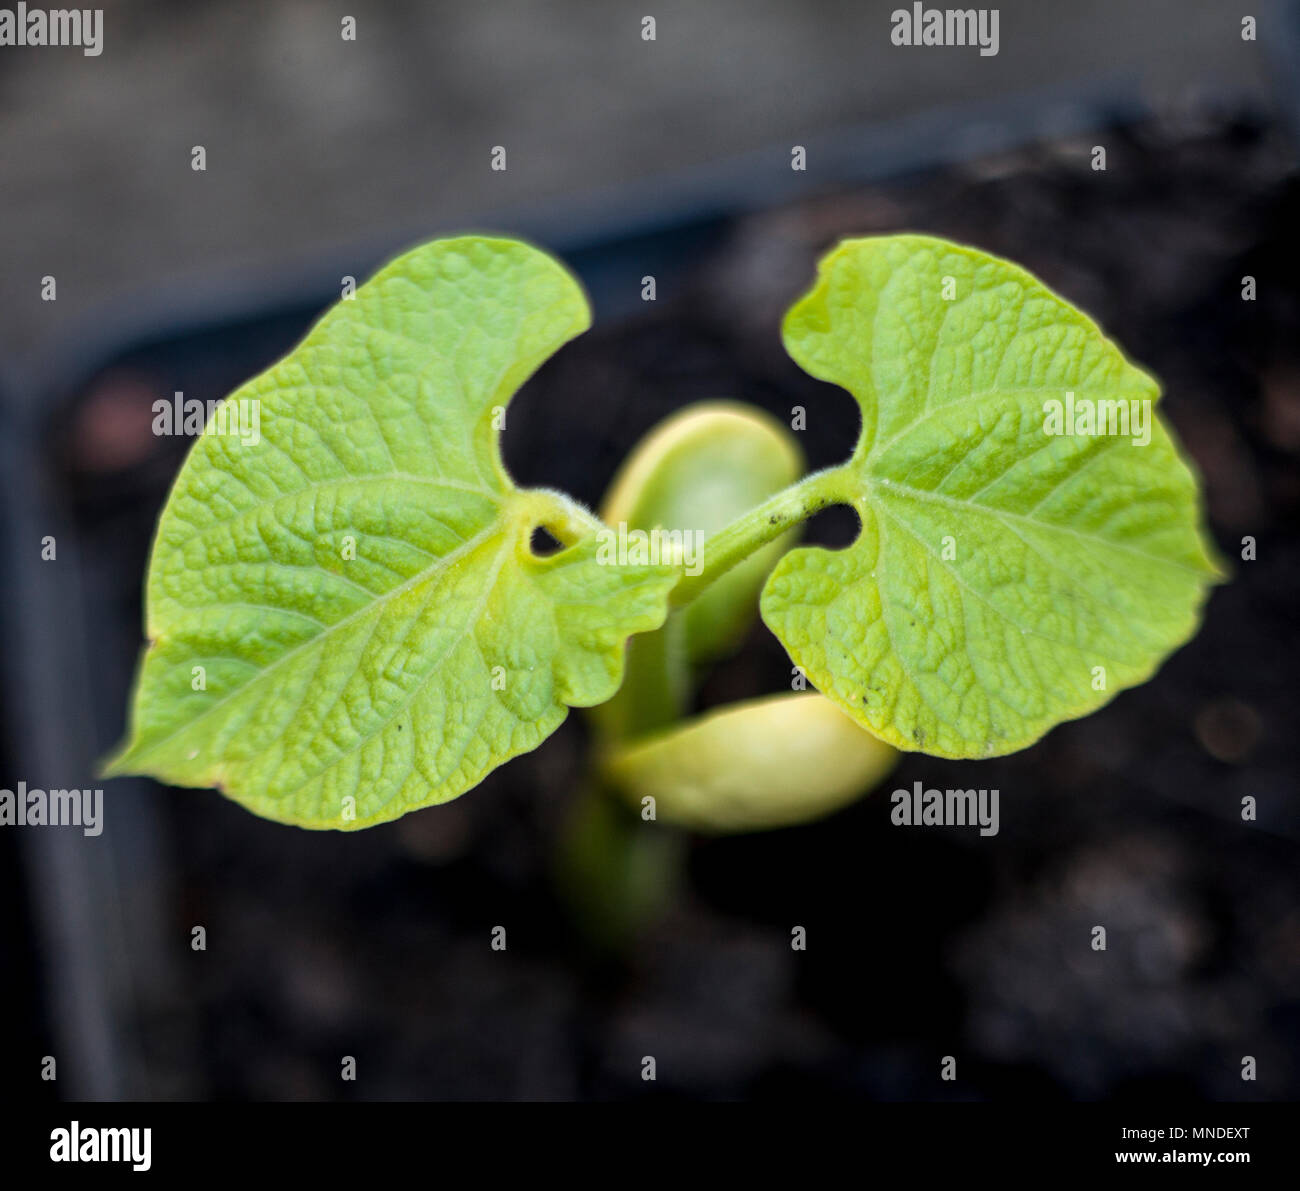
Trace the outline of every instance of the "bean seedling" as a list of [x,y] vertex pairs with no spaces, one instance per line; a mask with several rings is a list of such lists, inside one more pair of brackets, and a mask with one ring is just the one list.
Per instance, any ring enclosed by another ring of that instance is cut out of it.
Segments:
[[[674,822],[713,831],[777,825],[821,815],[875,784],[901,749],[974,760],[1016,751],[1146,679],[1193,632],[1218,567],[1201,532],[1197,482],[1155,409],[1160,389],[1084,315],[1015,264],[937,238],[903,235],[843,241],[821,261],[815,283],[784,317],[784,345],[804,371],[848,390],[861,408],[861,433],[845,463],[805,476],[792,434],[768,416],[723,402],[687,410],[647,436],[616,480],[599,517],[561,491],[518,488],[503,465],[498,438],[511,397],[541,363],[591,323],[583,290],[557,261],[521,241],[477,236],[433,241],[400,257],[327,313],[293,352],[229,397],[260,409],[259,440],[207,433],[196,441],[161,514],[146,583],[146,637],[128,739],[107,769],[218,789],[256,814],[306,828],[359,829],[460,796],[505,761],[539,746],[575,707],[590,708],[600,781]],[[745,635],[756,607],[812,689],[768,696],[689,719],[691,683]],[[831,504],[852,507],[861,531],[846,549],[794,546],[799,524]],[[534,547],[539,528],[559,542],[552,553]]]

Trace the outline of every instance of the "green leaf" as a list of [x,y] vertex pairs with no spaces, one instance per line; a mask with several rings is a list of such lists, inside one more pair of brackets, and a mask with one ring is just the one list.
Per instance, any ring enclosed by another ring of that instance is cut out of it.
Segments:
[[[146,652],[138,678],[131,736],[109,771],[150,773],[178,785],[214,785],[259,815],[306,827],[356,829],[456,797],[505,760],[535,747],[576,707],[599,703],[619,687],[626,637],[661,625],[677,571],[673,566],[599,565],[595,518],[558,493],[517,490],[500,459],[497,428],[514,390],[558,347],[590,325],[581,287],[556,261],[516,240],[469,237],[429,243],[399,258],[327,314],[294,352],[227,399],[260,403],[260,436],[254,444],[234,435],[206,434],[195,443],[161,516],[147,580]],[[567,546],[547,558],[533,556],[529,538],[542,524]]]
[[[1155,410],[1157,382],[1126,360],[1093,322],[1017,266],[971,249],[919,235],[845,241],[822,261],[815,286],[786,315],[783,338],[792,357],[813,376],[847,388],[862,408],[862,435],[850,462],[816,483],[859,513],[861,536],[846,550],[801,549],[788,554],[771,575],[761,600],[762,616],[814,683],[871,730],[898,747],[953,757],[986,757],[1025,748],[1058,722],[1085,715],[1152,674],[1163,658],[1192,635],[1216,567],[1200,533],[1197,483]],[[1148,444],[1115,434],[1049,434],[1044,403],[1069,394],[1077,399],[1148,402],[1151,432]]]
[[828,700],[817,694],[782,694],[724,707],[650,737],[614,748],[604,763],[602,774],[634,804],[653,796],[657,819],[703,832],[738,832],[780,827],[806,822],[833,812],[870,790],[891,770],[899,757],[895,750],[865,731]]

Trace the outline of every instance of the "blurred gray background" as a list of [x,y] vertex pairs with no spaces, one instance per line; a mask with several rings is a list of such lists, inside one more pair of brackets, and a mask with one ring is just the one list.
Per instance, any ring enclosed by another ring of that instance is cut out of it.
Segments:
[[[1199,92],[1265,94],[1278,9],[1246,4],[1260,21],[1259,42],[1242,42],[1240,6],[1209,0],[1002,3],[998,55],[960,48],[899,48],[889,43],[891,3],[862,0],[676,0],[458,3],[409,0],[244,0],[232,3],[124,0],[105,6],[104,53],[91,58],[72,48],[0,48],[0,360],[44,355],[108,307],[119,317],[150,295],[202,281],[291,273],[339,246],[484,220],[527,205],[635,183],[652,193],[659,177],[761,149],[807,141],[819,132],[923,109],[1078,82],[1135,87],[1156,106],[1194,100]],[[39,301],[40,278],[57,277],[58,302]],[[505,173],[488,168],[492,145],[509,152]],[[207,172],[190,169],[191,147],[206,147]],[[340,38],[342,16],[357,17],[357,41]],[[643,15],[657,19],[656,41],[640,36]],[[806,182],[815,186],[819,162],[813,154]]]

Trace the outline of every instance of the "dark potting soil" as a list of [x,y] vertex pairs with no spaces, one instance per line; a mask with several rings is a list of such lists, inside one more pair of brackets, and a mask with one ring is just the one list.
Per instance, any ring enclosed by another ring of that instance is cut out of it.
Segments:
[[[157,892],[167,977],[119,1028],[145,1071],[144,1094],[264,1098],[737,1097],[838,1094],[887,1099],[1143,1097],[1265,1099],[1300,1095],[1300,736],[1297,719],[1300,456],[1300,196],[1290,147],[1275,128],[1243,118],[1180,117],[1038,147],[873,188],[842,191],[740,220],[641,316],[596,327],[549,361],[512,404],[504,452],[520,483],[558,485],[593,504],[640,433],[692,400],[729,396],[789,418],[795,405],[808,411],[800,439],[813,468],[847,456],[858,414],[848,394],[802,375],[780,346],[779,317],[812,279],[816,257],[841,236],[911,230],[941,234],[1016,259],[1091,314],[1165,384],[1164,412],[1204,475],[1211,528],[1235,574],[1211,599],[1203,630],[1147,684],[1016,756],[975,764],[908,756],[883,790],[817,825],[692,843],[682,900],[619,962],[596,962],[573,933],[547,873],[564,810],[580,779],[585,728],[577,715],[533,755],[515,760],[460,800],[357,835],[303,832],[259,820],[213,792],[156,789],[166,864]],[[293,344],[306,312],[152,346],[102,372],[79,393],[48,450],[71,510],[102,658],[90,670],[102,749],[120,735],[139,638],[141,583],[155,517],[186,445],[149,434],[150,404],[159,396],[219,397]],[[892,827],[887,792],[914,783],[1001,790],[1000,834]],[[759,625],[741,656],[716,670],[700,693],[703,706],[789,687],[790,661]],[[834,546],[852,540],[853,517],[832,509],[815,520],[810,537]],[[193,925],[206,926],[208,951],[189,950]],[[1107,146],[1107,171],[1091,169],[1091,144]],[[340,1080],[342,1056],[357,1057],[358,1080]],[[508,927],[507,951],[490,949],[493,926]],[[793,926],[807,928],[807,951],[791,950]],[[1258,821],[1241,822],[1245,796],[1257,799]],[[1242,1057],[1257,1058],[1257,1080],[1241,1080]],[[957,1058],[957,1081],[940,1080],[940,1062]],[[1092,950],[1093,926],[1107,926],[1107,950]],[[644,1055],[656,1057],[657,1081],[641,1080]],[[1241,561],[1243,536],[1256,539],[1257,561]]]

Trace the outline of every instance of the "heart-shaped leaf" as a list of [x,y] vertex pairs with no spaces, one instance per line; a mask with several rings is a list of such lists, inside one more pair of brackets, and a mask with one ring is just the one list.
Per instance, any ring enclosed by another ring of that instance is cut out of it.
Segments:
[[[131,735],[109,771],[149,773],[179,785],[215,785],[257,814],[305,827],[355,829],[458,796],[504,760],[538,746],[574,707],[600,703],[620,685],[626,637],[660,626],[678,570],[674,565],[618,565],[598,556],[597,520],[557,492],[518,490],[502,466],[497,435],[513,392],[555,349],[590,325],[587,302],[577,282],[552,258],[515,240],[468,237],[432,242],[401,257],[329,312],[292,354],[230,396],[226,406],[259,412],[255,437],[213,433],[217,414],[187,459],[161,516],[147,580],[147,648],[138,678]],[[541,524],[568,545],[545,559],[533,555],[530,535]]]
[[986,757],[1025,748],[1057,723],[1086,714],[1152,674],[1163,658],[1192,635],[1216,567],[1200,534],[1197,483],[1155,412],[1157,382],[1129,362],[1092,321],[1014,264],[931,237],[900,236],[844,242],[821,262],[817,284],[788,312],[783,329],[788,352],[811,375],[847,388],[862,408],[862,435],[851,461],[821,482],[823,491],[857,509],[861,536],[846,550],[799,549],[785,556],[767,583],[761,603],[763,618],[816,685],[875,733],[900,748],[953,757]]

